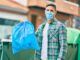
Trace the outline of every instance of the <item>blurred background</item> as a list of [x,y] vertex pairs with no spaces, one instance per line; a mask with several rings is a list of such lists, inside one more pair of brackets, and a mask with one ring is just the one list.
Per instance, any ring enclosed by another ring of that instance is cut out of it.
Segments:
[[[80,0],[0,0],[0,40],[2,45],[1,45],[2,47],[0,49],[3,49],[1,50],[0,51],[1,60],[6,60],[4,59],[9,60],[15,60],[18,58],[16,57],[17,58],[13,57],[13,56],[11,52],[11,36],[12,30],[14,25],[19,23],[20,22],[28,19],[30,21],[34,24],[35,30],[37,29],[40,24],[44,21],[45,21],[44,9],[45,9],[46,4],[52,3],[52,4],[56,5],[57,9],[57,13],[56,18],[62,22],[66,27],[74,28],[80,31]],[[75,58],[71,57],[73,58],[69,60],[80,60],[80,58],[76,57]],[[78,57],[77,51],[78,53],[78,48],[75,49],[77,49],[76,52],[74,51],[75,52],[74,56],[77,56],[75,55],[76,53]],[[76,50],[74,49],[72,48],[72,50]],[[31,50],[31,54],[33,53]],[[71,43],[72,45],[74,44],[72,43]],[[70,59],[65,59],[68,60]],[[71,51],[71,48],[70,49]],[[22,56],[22,53],[21,54]]]

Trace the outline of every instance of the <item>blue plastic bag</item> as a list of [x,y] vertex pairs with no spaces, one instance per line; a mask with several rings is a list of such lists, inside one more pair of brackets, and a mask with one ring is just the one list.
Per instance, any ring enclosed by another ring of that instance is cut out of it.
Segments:
[[26,21],[20,23],[13,28],[12,35],[12,48],[13,54],[14,54],[24,49],[30,49],[39,50],[40,48],[36,39],[34,28],[34,27],[31,22],[30,23],[27,19]]

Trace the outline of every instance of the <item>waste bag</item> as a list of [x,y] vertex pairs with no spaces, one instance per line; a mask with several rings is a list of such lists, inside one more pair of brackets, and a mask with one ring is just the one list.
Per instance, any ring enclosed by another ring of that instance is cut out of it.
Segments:
[[[34,60],[34,53],[35,53],[35,50],[39,50],[39,47],[35,36],[34,28],[31,22],[28,21],[24,21],[18,24],[13,29],[14,29],[12,34],[12,42],[6,42],[3,44],[3,60]],[[32,30],[33,31],[33,34],[28,35],[29,34],[29,32],[32,33],[32,32],[30,32]],[[20,40],[20,38],[22,36],[22,40]],[[24,36],[26,39],[23,39]],[[22,29],[19,31],[20,28]],[[16,48],[19,47],[19,49]],[[28,29],[28,31],[26,29]],[[30,29],[32,29],[30,30]],[[27,34],[25,35],[25,34]],[[27,32],[26,32],[27,31]],[[18,39],[18,40],[17,40]]]
[[32,23],[27,20],[24,21],[18,24],[13,28],[12,35],[12,48],[13,54],[14,54],[22,50],[32,49],[37,50],[41,49],[40,48],[37,41],[35,34],[34,27]]

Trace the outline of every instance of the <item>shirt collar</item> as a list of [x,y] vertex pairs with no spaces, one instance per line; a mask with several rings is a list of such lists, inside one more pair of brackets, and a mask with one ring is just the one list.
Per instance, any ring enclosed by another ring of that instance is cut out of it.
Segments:
[[51,20],[53,21],[49,24],[54,25],[57,23],[57,19],[55,18]]

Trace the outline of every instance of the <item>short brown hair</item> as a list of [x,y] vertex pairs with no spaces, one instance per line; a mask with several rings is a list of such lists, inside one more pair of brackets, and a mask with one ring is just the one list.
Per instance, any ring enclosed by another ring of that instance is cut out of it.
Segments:
[[54,8],[55,8],[56,11],[56,5],[52,4],[47,4],[46,7],[51,6]]

